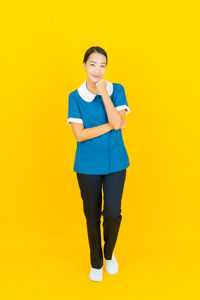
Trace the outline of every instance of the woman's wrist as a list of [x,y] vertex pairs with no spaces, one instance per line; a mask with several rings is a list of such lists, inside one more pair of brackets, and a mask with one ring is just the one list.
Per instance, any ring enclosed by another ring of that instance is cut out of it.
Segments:
[[111,130],[113,129],[113,128],[111,124],[109,123],[107,123],[107,125],[110,131]]

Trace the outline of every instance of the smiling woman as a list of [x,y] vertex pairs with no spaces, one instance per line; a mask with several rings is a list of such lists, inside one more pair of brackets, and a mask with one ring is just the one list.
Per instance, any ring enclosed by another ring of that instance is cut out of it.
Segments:
[[[75,90],[69,94],[68,111],[68,117],[67,124],[72,126],[73,133],[77,141],[77,145],[73,170],[76,172],[81,195],[83,202],[84,213],[87,221],[87,228],[90,250],[90,256],[91,268],[89,276],[91,280],[98,281],[102,280],[103,252],[101,247],[100,220],[102,214],[104,218],[103,224],[104,242],[104,254],[106,261],[106,271],[110,274],[115,274],[118,270],[118,264],[113,252],[114,250],[122,217],[121,212],[121,202],[126,175],[126,170],[130,165],[129,158],[123,140],[121,128],[125,128],[125,115],[130,112],[123,85],[119,83],[112,83],[104,79],[107,63],[107,55],[104,49],[96,46],[88,49],[85,54],[83,62],[83,67],[87,75],[87,79]],[[104,208],[101,213],[102,195],[102,185],[104,192]]]

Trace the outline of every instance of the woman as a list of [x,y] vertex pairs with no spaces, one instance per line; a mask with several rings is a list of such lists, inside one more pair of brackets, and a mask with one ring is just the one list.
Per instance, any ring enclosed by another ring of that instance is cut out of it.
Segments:
[[[101,244],[100,219],[103,214],[104,256],[106,261],[105,265],[106,271],[110,274],[116,274],[118,271],[118,264],[113,252],[116,242],[122,217],[121,214],[121,202],[126,174],[126,169],[130,164],[128,155],[125,147],[123,141],[121,129],[125,127],[125,114],[130,112],[127,101],[124,88],[120,83],[112,83],[103,79],[106,70],[107,62],[107,54],[105,50],[100,47],[91,47],[86,51],[83,62],[83,66],[88,78],[81,84],[79,88],[73,91],[69,95],[68,110],[68,117],[67,124],[72,126],[73,133],[77,141],[77,145],[73,170],[76,172],[78,182],[83,203],[83,208],[86,219],[88,237],[90,249],[90,255],[91,267],[89,278],[94,281],[99,281],[103,279],[103,256]],[[102,185],[104,194],[104,208],[101,212],[102,204]]]

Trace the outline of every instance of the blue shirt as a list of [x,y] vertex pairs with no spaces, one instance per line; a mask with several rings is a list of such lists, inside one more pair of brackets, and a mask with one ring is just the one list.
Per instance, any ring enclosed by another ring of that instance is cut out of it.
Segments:
[[[83,141],[77,141],[77,144],[73,169],[76,172],[84,174],[102,175],[107,174],[125,169],[130,165],[129,159],[123,140],[121,129],[116,130],[114,129],[97,137]],[[68,103],[68,117],[67,124],[71,127],[71,122],[82,123],[85,129],[101,125],[109,122],[103,100],[100,94],[95,95],[87,89],[86,80],[80,85],[80,87],[69,94]],[[124,109],[126,109],[126,114],[130,112],[123,85],[106,81],[107,85],[106,88],[111,99],[117,111]]]

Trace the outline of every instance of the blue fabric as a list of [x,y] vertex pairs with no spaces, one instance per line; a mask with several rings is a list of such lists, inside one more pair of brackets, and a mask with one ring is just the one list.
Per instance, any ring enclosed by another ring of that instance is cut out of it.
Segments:
[[[124,87],[120,84],[118,84],[116,88],[115,93],[113,95],[113,103],[115,107],[121,106],[124,105],[128,106],[128,102],[127,101]],[[128,113],[128,111],[125,112]]]
[[[68,107],[68,118],[78,119],[82,121],[82,118],[79,106],[77,102],[78,98],[73,96],[75,95],[72,93],[69,94]],[[79,123],[78,120],[74,120],[74,121]]]
[[[127,168],[130,164],[129,158],[124,144],[121,129],[117,130],[114,129],[106,133],[97,137],[80,142],[77,141],[77,144],[73,169],[76,172],[86,174],[101,175],[119,171]],[[78,89],[69,94],[68,109],[68,121],[73,119],[74,122],[83,123],[85,129],[101,125],[109,122],[103,100],[101,95],[96,95],[94,99],[89,103],[79,96]],[[113,83],[113,91],[110,97],[117,110],[120,110],[126,107],[126,113],[130,112],[127,101],[124,88],[120,83]]]

